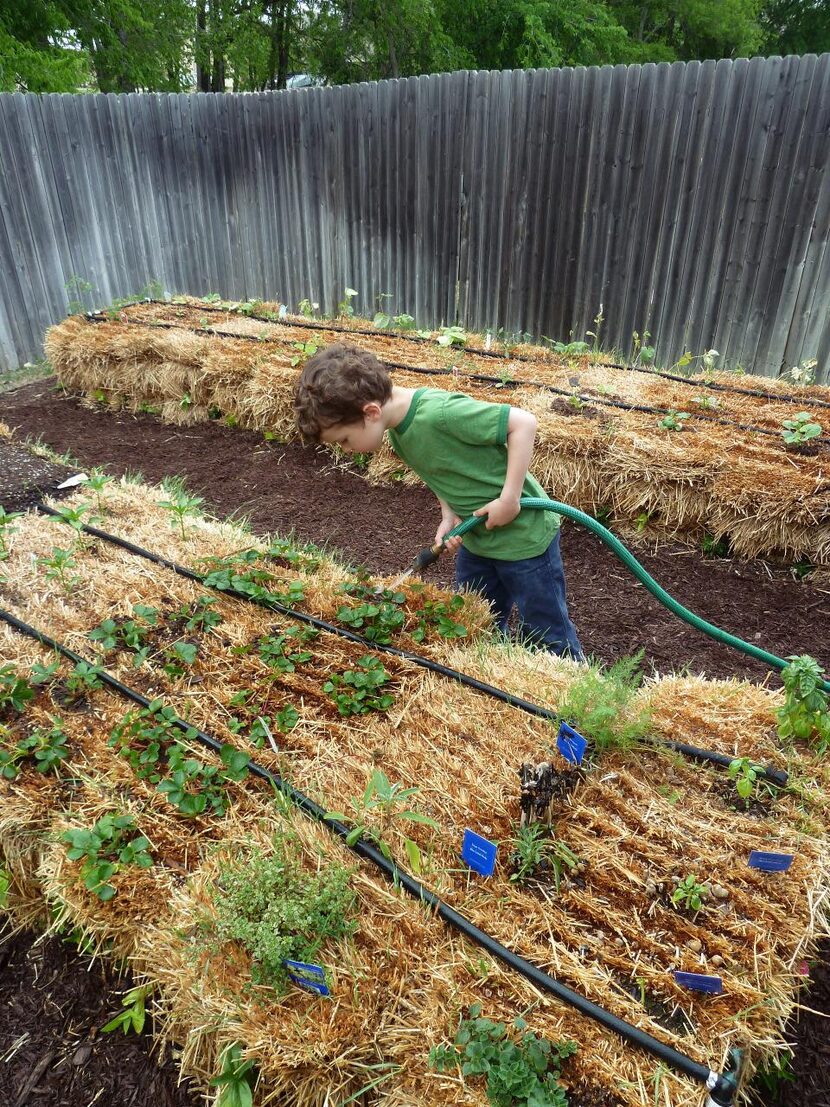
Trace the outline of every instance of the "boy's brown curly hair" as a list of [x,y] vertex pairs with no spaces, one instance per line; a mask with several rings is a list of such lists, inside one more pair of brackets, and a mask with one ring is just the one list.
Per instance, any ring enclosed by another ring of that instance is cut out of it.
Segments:
[[388,370],[371,352],[342,343],[335,343],[319,351],[305,365],[295,388],[294,401],[295,419],[302,438],[307,441],[318,441],[323,430],[340,423],[349,424],[364,420],[363,406],[372,401],[382,405],[390,399],[392,392],[392,382]]

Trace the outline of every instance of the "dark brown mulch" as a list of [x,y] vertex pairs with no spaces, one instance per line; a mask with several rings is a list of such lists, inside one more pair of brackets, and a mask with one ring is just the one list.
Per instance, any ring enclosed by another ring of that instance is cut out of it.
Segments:
[[[398,485],[370,487],[358,470],[336,466],[328,452],[295,444],[265,443],[260,435],[214,423],[182,429],[163,424],[151,415],[127,415],[89,409],[55,391],[51,381],[42,381],[0,396],[0,419],[18,429],[18,437],[39,438],[59,453],[71,453],[84,468],[102,466],[115,475],[140,471],[147,482],[176,474],[219,515],[246,515],[255,531],[293,532],[300,540],[327,544],[376,573],[392,575],[406,567],[419,549],[432,542],[439,514],[428,491]],[[767,676],[766,666],[719,643],[679,621],[644,589],[596,538],[573,525],[565,525],[562,542],[571,611],[586,650],[607,663],[645,648],[647,664],[661,674],[685,667],[712,677],[738,676],[758,680]],[[830,641],[825,631],[830,617],[830,588],[796,581],[787,566],[707,559],[694,549],[670,544],[655,550],[641,544],[633,551],[650,574],[678,601],[712,623],[781,657],[809,651],[830,669]],[[774,1107],[830,1107],[827,1020],[804,1013],[794,1029],[798,1042],[795,1083],[782,1085]],[[9,511],[31,503],[34,491],[48,492],[71,470],[34,468],[7,476],[7,450],[0,439],[0,502]],[[830,946],[825,944],[802,1002],[830,1013]],[[428,579],[449,584],[453,566],[446,556],[427,572]],[[86,1107],[82,1099],[42,1098],[37,1102]]]
[[131,987],[129,976],[119,978],[110,964],[98,961],[90,969],[90,959],[56,936],[35,942],[29,933],[8,938],[0,948],[0,1079],[5,1107],[86,1107],[96,1102],[104,1107],[194,1107],[197,1100],[186,1084],[178,1086],[178,1065],[168,1053],[158,1062],[151,1054],[149,1019],[142,1035],[117,1031],[102,1036],[99,1029],[121,1010],[120,993]]

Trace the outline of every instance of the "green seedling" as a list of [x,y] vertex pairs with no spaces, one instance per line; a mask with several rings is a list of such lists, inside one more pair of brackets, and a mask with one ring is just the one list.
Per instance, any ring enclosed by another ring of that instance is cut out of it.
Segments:
[[730,556],[731,550],[729,539],[725,536],[718,539],[706,532],[701,540],[701,551],[706,556],[716,558],[726,558]]
[[22,713],[27,702],[35,697],[35,690],[29,681],[19,676],[14,666],[9,663],[0,667],[0,711],[8,707],[18,713]]
[[9,556],[9,539],[13,534],[17,532],[17,528],[12,525],[15,520],[22,517],[22,513],[18,512],[6,512],[4,508],[0,505],[0,561],[7,560]]
[[469,1010],[469,1018],[461,1020],[452,1046],[434,1046],[430,1051],[428,1065],[440,1072],[454,1072],[460,1068],[463,1076],[486,1076],[486,1092],[489,1103],[496,1107],[567,1107],[568,1101],[565,1089],[559,1084],[562,1062],[578,1051],[574,1041],[551,1042],[527,1031],[527,1024],[523,1018],[514,1019],[512,1036],[505,1024],[481,1017],[481,1004],[474,1004]]
[[784,420],[782,424],[782,436],[785,444],[800,446],[821,435],[823,426],[813,420],[809,412],[800,412],[791,419]]
[[822,687],[824,670],[815,659],[807,655],[788,657],[788,663],[782,671],[781,675],[785,690],[785,704],[777,713],[779,735],[784,739],[793,739],[813,742],[820,754],[826,753],[830,745],[830,708],[827,694]]
[[184,521],[187,516],[199,516],[204,501],[202,497],[188,494],[183,487],[180,482],[167,482],[166,489],[169,496],[168,500],[159,501],[159,506],[171,513],[171,526],[178,526],[181,532],[182,539],[186,539]]
[[657,423],[658,428],[671,431],[682,431],[684,428],[684,421],[690,417],[689,413],[671,410],[661,419]]
[[153,985],[142,985],[128,991],[121,1001],[123,1010],[101,1028],[101,1033],[110,1033],[120,1029],[126,1036],[131,1030],[138,1034],[143,1031],[146,1017],[146,1000],[153,989]]
[[346,716],[365,714],[373,710],[387,710],[394,702],[394,694],[379,691],[392,678],[378,658],[368,655],[361,658],[357,663],[357,669],[334,675],[323,685],[323,691],[329,694],[334,701],[340,714]]
[[553,351],[566,357],[571,356],[575,357],[582,356],[590,352],[591,348],[589,344],[583,341],[575,341],[564,343],[547,338],[544,340],[551,344]]
[[696,912],[702,908],[707,892],[706,887],[698,882],[694,874],[690,874],[682,879],[671,895],[671,900],[674,905],[689,911]]
[[313,318],[319,309],[319,302],[311,301],[308,297],[299,302],[297,312],[307,318]]
[[707,395],[697,396],[692,398],[692,402],[705,409],[715,409],[720,407],[720,400],[713,396]]
[[379,602],[359,604],[353,607],[342,605],[335,616],[337,623],[361,632],[362,637],[379,644],[389,644],[397,633],[403,628],[405,617],[399,606],[405,599],[403,593],[392,593],[388,600],[382,598]]
[[315,354],[320,347],[320,342],[313,337],[304,342],[300,341],[292,343],[293,348],[299,351],[297,355],[291,358],[291,366],[295,367],[304,362]]
[[758,778],[758,769],[749,758],[738,758],[731,761],[728,768],[729,775],[735,782],[736,790],[740,798],[746,802],[752,797],[756,789]]
[[81,660],[74,667],[67,678],[65,684],[66,692],[72,701],[78,699],[90,692],[104,687],[100,675],[102,671],[99,666],[93,665]]
[[643,655],[641,651],[631,657],[622,659],[606,670],[593,666],[582,671],[569,687],[564,700],[558,706],[559,715],[592,742],[598,752],[614,748],[628,748],[648,733],[650,722],[649,709],[639,707],[636,701],[637,693],[642,680],[640,669]]
[[107,485],[111,483],[113,478],[107,475],[101,469],[95,469],[87,481],[87,486],[94,491],[96,496],[97,509],[102,515],[105,509],[102,494]]
[[107,814],[97,821],[91,829],[72,829],[61,834],[61,841],[68,845],[67,857],[73,861],[82,861],[80,873],[86,888],[104,902],[112,899],[116,894],[116,888],[110,881],[125,866],[134,865],[140,868],[150,868],[154,863],[148,851],[150,843],[146,837],[139,835],[127,840],[128,835],[136,829],[135,819],[129,815]]
[[[437,824],[433,819],[403,805],[419,792],[417,787],[404,788],[401,784],[392,784],[384,772],[375,768],[370,777],[362,797],[351,797],[349,802],[359,820],[346,837],[346,844],[353,847],[359,840],[367,838],[374,842],[389,861],[393,858],[384,837],[392,822],[399,820],[428,826],[437,830]],[[419,848],[415,842],[405,837],[404,844],[410,864],[415,872],[421,872],[421,856]],[[325,819],[350,820],[350,816],[343,813],[330,811],[325,814]],[[366,815],[377,815],[379,826],[368,825]]]
[[547,873],[553,873],[555,891],[559,891],[563,871],[567,868],[572,871],[578,867],[580,861],[565,843],[550,836],[549,828],[537,822],[517,827],[510,843],[512,848],[511,857],[515,870],[510,877],[511,882],[523,883],[544,878]]
[[253,1099],[252,1086],[256,1081],[253,1060],[241,1061],[241,1046],[234,1044],[225,1049],[220,1059],[221,1068],[218,1076],[211,1079],[210,1086],[220,1088],[215,1107],[252,1107]]
[[463,596],[456,594],[448,601],[426,601],[418,615],[418,622],[412,633],[413,639],[419,642],[423,641],[429,629],[433,629],[440,638],[451,639],[464,637],[468,634],[467,626],[455,620],[454,615],[466,606]]
[[186,631],[200,631],[204,632],[222,623],[224,618],[213,609],[216,601],[210,597],[202,596],[194,604],[181,606],[177,613],[178,618],[184,619]]
[[37,560],[37,564],[46,569],[45,575],[47,580],[57,580],[66,594],[71,594],[81,582],[81,577],[73,572],[77,567],[74,551],[53,546],[51,557],[42,557]]
[[198,652],[198,648],[195,644],[179,639],[161,653],[163,669],[171,680],[176,680],[183,676],[189,667],[195,662]]
[[95,516],[91,504],[83,503],[75,507],[65,506],[56,508],[55,518],[60,522],[70,527],[76,533],[78,546],[85,546],[86,540],[83,528],[87,525],[94,525],[102,521],[99,517]]
[[633,360],[632,364],[636,365],[639,362],[646,364],[651,364],[654,360],[656,352],[655,347],[646,344],[651,335],[646,329],[641,336],[637,331],[632,332],[633,344]]
[[11,886],[11,874],[4,868],[0,866],[0,909],[7,908],[9,901],[9,894]]

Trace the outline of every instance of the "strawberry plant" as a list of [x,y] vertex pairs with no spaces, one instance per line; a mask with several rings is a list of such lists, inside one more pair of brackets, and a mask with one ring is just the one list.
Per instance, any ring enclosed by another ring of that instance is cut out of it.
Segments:
[[467,636],[467,629],[465,625],[456,621],[454,617],[455,613],[463,609],[465,602],[461,595],[455,595],[448,601],[427,601],[419,613],[417,625],[412,632],[412,637],[419,642],[423,641],[428,629],[432,627],[440,637],[449,639]]
[[130,865],[146,869],[154,864],[148,850],[150,843],[146,837],[139,835],[128,839],[128,835],[136,829],[135,819],[129,815],[118,815],[113,813],[102,816],[91,829],[71,829],[61,834],[61,841],[68,845],[67,857],[73,861],[83,861],[80,871],[85,887],[103,901],[108,901],[116,895],[116,888],[110,881],[123,868]]
[[9,663],[0,668],[0,710],[10,707],[17,713],[23,712],[25,706],[35,695],[35,690],[26,679],[19,677],[15,667]]
[[69,751],[66,744],[68,739],[58,720],[53,718],[51,729],[35,728],[12,748],[0,749],[0,774],[7,779],[15,779],[18,774],[21,762],[32,760],[37,771],[45,774],[53,770],[58,776],[58,765],[69,757]]
[[311,652],[304,650],[290,649],[293,645],[302,644],[308,637],[316,637],[316,631],[310,635],[306,633],[306,628],[294,627],[274,636],[266,636],[257,641],[257,651],[260,658],[271,668],[281,672],[294,672],[297,664],[303,663],[314,657]]
[[435,1046],[429,1052],[429,1066],[440,1072],[453,1072],[460,1068],[463,1076],[483,1076],[487,1078],[486,1092],[489,1103],[496,1107],[567,1107],[568,1101],[565,1089],[559,1084],[562,1062],[577,1052],[577,1045],[574,1041],[551,1042],[527,1031],[527,1024],[523,1018],[515,1018],[513,1026],[520,1036],[514,1040],[505,1024],[481,1017],[481,1004],[474,1004],[469,1010],[469,1019],[461,1019],[453,1046]]
[[383,644],[391,643],[393,635],[404,626],[404,613],[394,602],[382,601],[374,603],[363,603],[353,607],[344,605],[339,608],[335,617],[337,622],[360,632],[367,640]]
[[359,660],[357,669],[334,675],[323,685],[323,690],[333,698],[340,714],[344,716],[367,713],[372,710],[386,710],[393,704],[394,697],[391,693],[378,691],[390,680],[390,675],[378,658],[367,655]]
[[199,631],[204,632],[215,626],[220,625],[223,621],[222,616],[213,609],[216,601],[210,597],[201,596],[193,604],[181,606],[177,613],[178,618],[182,620],[187,631]]

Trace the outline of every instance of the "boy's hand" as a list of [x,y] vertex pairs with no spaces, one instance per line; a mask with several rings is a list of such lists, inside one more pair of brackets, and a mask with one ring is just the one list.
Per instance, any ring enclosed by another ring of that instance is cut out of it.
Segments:
[[518,515],[520,511],[519,498],[501,496],[473,512],[475,516],[486,516],[485,526],[487,530],[506,525],[513,521]]
[[[446,534],[461,522],[461,518],[453,513],[442,513],[442,519],[435,536],[435,544],[438,545],[442,544]],[[462,544],[462,538],[459,536],[455,536],[446,540],[445,549],[451,552],[455,552]]]

